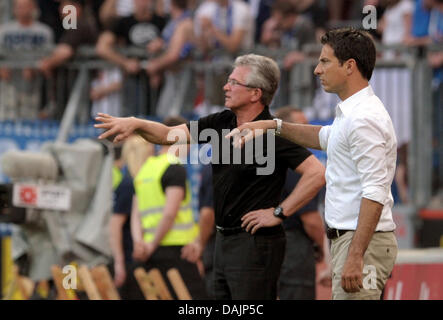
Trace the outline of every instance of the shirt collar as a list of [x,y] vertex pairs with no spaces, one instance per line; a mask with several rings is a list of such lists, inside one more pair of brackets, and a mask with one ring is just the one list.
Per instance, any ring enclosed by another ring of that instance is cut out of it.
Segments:
[[352,113],[353,108],[370,96],[374,95],[373,89],[369,84],[368,86],[349,97],[337,105],[337,109],[341,111],[345,116],[347,116]]
[[[273,118],[271,114],[270,115],[269,107],[267,106],[265,106],[261,113],[255,118],[251,121],[268,120]],[[237,127],[237,119],[235,115],[235,113],[231,121],[231,125],[233,128]]]

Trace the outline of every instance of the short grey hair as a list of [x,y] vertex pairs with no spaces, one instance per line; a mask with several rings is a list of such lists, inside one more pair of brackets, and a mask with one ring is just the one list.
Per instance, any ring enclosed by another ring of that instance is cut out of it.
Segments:
[[269,106],[278,87],[280,76],[280,70],[276,62],[272,58],[254,54],[248,54],[237,57],[234,64],[234,68],[242,66],[249,67],[250,71],[246,80],[246,84],[251,87],[262,89],[262,96],[261,101],[265,106]]

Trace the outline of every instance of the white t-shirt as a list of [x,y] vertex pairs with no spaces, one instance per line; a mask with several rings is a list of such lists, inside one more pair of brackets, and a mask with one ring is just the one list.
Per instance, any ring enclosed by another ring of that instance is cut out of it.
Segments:
[[122,17],[126,17],[131,16],[134,12],[134,7],[133,0],[118,0],[116,4],[116,12],[117,16]]
[[16,21],[12,21],[2,25],[0,25],[0,48],[11,51],[30,51],[50,48],[54,43],[54,37],[53,32],[50,27],[35,20],[30,26],[24,26]]
[[210,18],[215,27],[226,32],[230,29],[232,33],[235,30],[245,30],[245,36],[242,42],[242,49],[245,50],[252,48],[254,43],[255,22],[251,12],[251,7],[246,3],[238,0],[229,1],[233,8],[229,11],[226,7],[222,7],[213,1],[206,1],[201,4],[196,11],[195,16],[195,26],[194,28],[196,35],[200,35],[201,31],[200,18],[205,17]]
[[385,28],[382,35],[382,43],[387,45],[400,43],[404,38],[406,34],[407,30],[405,30],[404,16],[407,14],[412,14],[414,10],[414,5],[412,1],[408,0],[401,0],[398,4],[392,7],[387,9],[384,14],[384,18],[386,23]]

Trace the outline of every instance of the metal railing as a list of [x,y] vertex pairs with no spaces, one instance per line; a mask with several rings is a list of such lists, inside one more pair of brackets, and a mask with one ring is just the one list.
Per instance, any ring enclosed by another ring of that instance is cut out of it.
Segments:
[[[432,129],[430,125],[432,121],[432,94],[431,89],[432,71],[422,50],[406,48],[399,46],[378,46],[378,51],[382,53],[391,50],[395,50],[401,53],[395,60],[378,58],[375,73],[378,70],[405,69],[412,75],[406,88],[401,91],[410,94],[410,110],[403,110],[410,113],[410,120],[406,120],[410,133],[408,162],[409,184],[411,201],[417,208],[425,206],[431,198],[432,164]],[[58,139],[64,140],[69,128],[81,112],[86,113],[87,104],[85,91],[89,84],[90,78],[90,71],[102,68],[112,68],[111,64],[97,57],[94,48],[83,47],[78,50],[74,59],[64,66],[67,76],[60,73],[56,81],[56,86],[65,86],[69,83],[70,92],[57,89],[58,97],[57,101],[66,107],[62,121],[60,134]],[[280,88],[274,102],[274,106],[280,106],[284,104],[296,105],[302,108],[312,106],[316,90],[322,90],[316,86],[313,71],[317,63],[321,45],[309,45],[302,48],[307,57],[303,62],[296,64],[290,71],[282,70],[286,75],[288,80],[281,82]],[[203,60],[195,59],[187,63],[190,72],[201,75],[204,79],[206,87],[210,87],[214,80],[214,74],[230,70],[234,57],[217,52],[211,58]],[[36,56],[43,56],[43,54],[34,53],[6,59],[4,53],[0,52],[0,67],[5,66],[14,68],[35,67]],[[257,46],[253,52],[270,56],[276,60],[281,68],[283,59],[288,50],[271,50]],[[125,48],[122,53],[139,58],[143,67],[149,58],[143,49],[135,48]],[[151,90],[145,78],[135,79],[135,84],[139,86],[139,90]],[[127,110],[127,115],[143,115],[142,108]],[[431,51],[443,50],[443,46],[432,46],[425,49]],[[440,158],[439,171],[443,171],[443,162]],[[211,94],[210,90],[205,90],[207,100]],[[83,121],[89,120],[87,116],[82,116]],[[397,85],[390,82],[390,86]],[[157,101],[149,101],[153,104]]]

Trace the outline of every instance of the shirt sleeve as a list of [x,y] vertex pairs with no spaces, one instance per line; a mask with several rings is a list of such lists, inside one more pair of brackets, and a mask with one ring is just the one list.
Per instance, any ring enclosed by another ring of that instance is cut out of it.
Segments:
[[327,147],[330,133],[331,127],[329,124],[328,126],[324,126],[320,129],[319,134],[319,141],[321,149],[325,151],[327,150]]
[[135,192],[133,185],[132,180],[126,177],[125,177],[117,188],[114,192],[114,203],[113,210],[114,214],[121,214],[130,215],[132,207],[132,199]]
[[198,121],[191,121],[187,123],[187,126],[190,133],[191,139],[193,142],[202,143],[206,143],[210,142],[210,138],[200,138],[202,137],[201,132],[206,129],[211,129],[215,128],[215,124],[220,121],[219,120],[221,113],[216,113],[200,118],[199,117]]
[[390,186],[388,176],[386,153],[386,141],[382,127],[384,122],[382,120],[374,118],[357,118],[350,121],[348,137],[349,139],[350,150],[352,159],[356,166],[360,179],[362,187],[362,197],[384,204],[389,195],[389,190]]
[[174,186],[178,186],[184,188],[186,191],[186,179],[187,175],[186,170],[184,166],[177,164],[173,164],[175,165],[170,165],[163,175],[161,179],[161,182],[163,191],[165,191],[167,187]]

